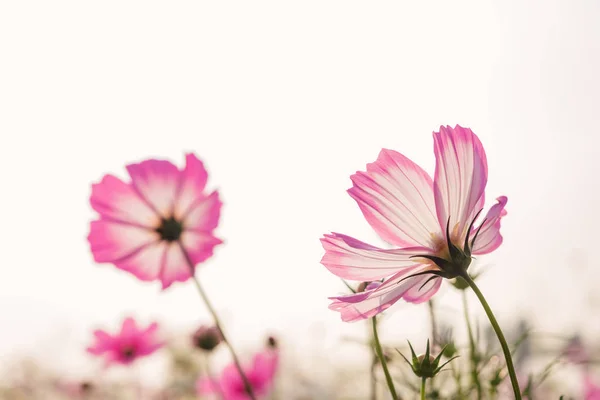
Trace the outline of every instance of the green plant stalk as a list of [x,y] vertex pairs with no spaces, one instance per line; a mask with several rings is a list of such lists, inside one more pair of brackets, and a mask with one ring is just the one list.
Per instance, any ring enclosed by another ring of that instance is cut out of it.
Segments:
[[475,342],[471,323],[470,321],[466,291],[462,290],[462,295],[464,315],[467,327],[468,335],[469,339],[471,368],[471,373],[470,373],[473,384],[477,391],[477,399],[482,400],[482,387],[481,383],[479,379],[476,343]]
[[376,318],[371,318],[372,322],[373,330],[373,336],[375,348],[378,357],[382,366],[388,387],[393,400],[399,400],[394,386],[393,380],[389,372],[383,353],[380,343],[377,330],[377,323]]
[[490,307],[482,293],[471,277],[465,271],[461,276],[469,285],[479,299],[498,338],[504,354],[515,397],[515,400],[521,400],[522,398],[512,359],[511,353],[506,340],[502,331]]
[[422,377],[421,383],[420,398],[421,400],[425,400],[426,398],[426,378],[424,377]]
[[225,335],[225,334],[221,326],[220,320],[214,308],[209,300],[207,295],[199,281],[195,275],[194,265],[189,255],[183,245],[180,243],[181,250],[191,270],[193,280],[198,291],[213,319],[216,327],[220,333],[223,341],[227,346],[230,352],[237,370],[243,382],[246,393],[250,398],[252,400],[257,400],[251,385],[243,369],[235,351],[232,345]]

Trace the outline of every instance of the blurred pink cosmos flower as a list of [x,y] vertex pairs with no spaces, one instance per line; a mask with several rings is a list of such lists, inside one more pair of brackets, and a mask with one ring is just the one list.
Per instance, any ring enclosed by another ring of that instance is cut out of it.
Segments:
[[104,356],[107,366],[114,364],[128,365],[132,363],[137,359],[151,354],[160,348],[165,344],[157,338],[158,323],[152,323],[147,329],[139,329],[132,318],[126,318],[123,322],[122,327],[119,333],[112,335],[102,330],[98,330],[94,331],[95,343],[86,350],[95,356]]
[[[215,394],[221,397],[225,400],[245,400],[250,399],[245,390],[244,382],[234,364],[230,364],[224,368],[218,379],[211,379],[207,377],[201,377],[197,382],[197,394],[201,396],[211,394]],[[279,354],[277,348],[268,348],[254,356],[252,364],[244,368],[244,371],[255,395],[262,396],[267,395],[272,386],[279,361]]]
[[600,386],[594,383],[590,375],[586,374],[584,378],[584,399],[587,400],[600,400]]
[[99,219],[92,222],[88,238],[95,261],[102,263],[112,263],[119,268],[129,272],[144,281],[161,280],[163,290],[176,281],[185,281],[193,275],[192,267],[205,260],[213,254],[214,247],[223,242],[212,234],[219,221],[221,204],[217,190],[209,194],[204,193],[207,177],[207,173],[201,161],[194,154],[186,154],[186,166],[180,170],[169,161],[151,159],[135,164],[131,164],[126,167],[132,182],[127,183],[111,175],[105,175],[100,182],[92,186],[91,205],[99,214]]
[[350,177],[354,186],[347,191],[358,204],[366,220],[381,238],[397,248],[382,249],[338,233],[326,234],[321,240],[325,253],[321,261],[332,273],[344,279],[370,281],[388,278],[376,288],[351,295],[332,297],[331,309],[340,312],[343,321],[355,321],[371,317],[383,311],[402,298],[408,302],[419,303],[429,300],[438,290],[443,278],[453,278],[465,273],[473,255],[487,254],[499,247],[502,241],[500,233],[500,220],[505,214],[506,197],[500,196],[476,228],[475,221],[484,207],[485,197],[484,192],[487,181],[487,159],[481,143],[472,130],[458,126],[454,128],[446,126],[433,134],[436,166],[433,180],[423,169],[398,152],[383,149],[375,162],[367,165],[366,172],[358,172]]
[[575,364],[585,364],[589,363],[591,358],[589,352],[585,348],[580,337],[575,335],[569,342],[563,351],[563,355],[564,355],[568,362]]

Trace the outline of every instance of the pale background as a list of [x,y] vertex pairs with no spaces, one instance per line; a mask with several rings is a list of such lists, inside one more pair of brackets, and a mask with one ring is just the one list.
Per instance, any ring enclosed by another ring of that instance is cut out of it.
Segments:
[[[82,374],[98,365],[83,353],[93,327],[113,328],[130,312],[146,323],[156,319],[172,330],[186,331],[209,318],[191,284],[178,284],[161,294],[158,284],[145,284],[109,265],[94,265],[86,241],[89,221],[95,216],[88,204],[90,184],[109,172],[124,177],[124,164],[150,157],[166,158],[180,165],[185,151],[194,151],[208,166],[211,186],[219,188],[225,203],[217,234],[227,241],[198,273],[225,320],[227,330],[242,353],[256,349],[266,333],[275,332],[299,349],[320,346],[343,356],[338,337],[364,333],[363,324],[343,324],[327,307],[327,297],[345,289],[319,262],[322,252],[318,238],[329,230],[346,233],[374,244],[380,243],[347,193],[349,175],[374,160],[382,147],[399,150],[433,173],[434,162],[431,132],[444,124],[469,126],[479,135],[487,151],[489,167],[488,199],[507,194],[509,215],[503,220],[504,245],[480,261],[486,272],[480,283],[501,323],[508,324],[518,316],[525,316],[543,331],[567,334],[576,330],[591,338],[600,333],[600,318],[589,310],[600,301],[596,255],[600,217],[598,138],[600,87],[600,3],[593,1],[461,1],[417,2],[301,1],[204,2],[94,1],[7,1],[0,3],[0,210],[0,358],[3,365],[26,353],[69,374]],[[427,331],[426,307],[398,303],[383,328],[385,339],[401,342],[406,338],[423,342]],[[458,316],[459,297],[446,284],[438,297],[447,319]]]

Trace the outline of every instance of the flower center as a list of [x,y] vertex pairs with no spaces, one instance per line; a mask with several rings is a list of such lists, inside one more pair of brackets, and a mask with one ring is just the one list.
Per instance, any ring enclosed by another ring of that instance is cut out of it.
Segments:
[[135,350],[134,348],[130,346],[125,346],[121,351],[122,356],[127,360],[134,358],[135,354]]
[[167,218],[169,219],[162,218],[160,226],[156,230],[162,238],[160,239],[170,242],[177,241],[180,237],[183,231],[183,225],[173,217]]

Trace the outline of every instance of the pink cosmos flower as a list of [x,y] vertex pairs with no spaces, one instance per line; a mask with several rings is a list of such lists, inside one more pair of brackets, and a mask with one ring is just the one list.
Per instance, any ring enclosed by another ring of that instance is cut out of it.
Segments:
[[590,375],[586,374],[584,378],[584,399],[587,400],[600,400],[600,386],[594,383]]
[[128,365],[132,363],[137,359],[151,354],[160,348],[165,344],[157,338],[158,323],[152,323],[147,329],[139,329],[132,318],[126,318],[123,322],[122,327],[119,333],[112,335],[102,330],[98,330],[94,331],[95,343],[86,350],[95,356],[104,356],[107,366],[114,364]]
[[125,182],[111,175],[105,175],[99,183],[93,185],[90,201],[92,208],[99,213],[99,219],[92,222],[88,238],[95,261],[101,263],[111,263],[145,281],[160,280],[164,290],[177,281],[185,281],[193,275],[192,267],[205,260],[213,254],[214,247],[223,242],[212,234],[219,221],[221,204],[217,190],[209,194],[204,193],[207,177],[207,173],[201,161],[194,154],[186,154],[186,166],[180,170],[169,161],[151,159],[126,166],[132,182]]
[[325,234],[321,241],[326,253],[320,262],[333,273],[344,279],[368,281],[387,279],[376,288],[356,294],[334,297],[330,309],[340,312],[343,321],[355,321],[371,317],[383,311],[402,298],[408,302],[419,303],[429,300],[438,290],[443,278],[453,278],[465,273],[473,255],[487,254],[499,247],[502,241],[500,233],[500,220],[505,214],[506,197],[500,196],[477,227],[473,226],[485,203],[484,191],[487,181],[487,162],[484,150],[477,136],[470,129],[457,126],[453,128],[446,126],[433,134],[436,166],[433,180],[423,169],[398,152],[383,149],[375,162],[367,165],[366,172],[358,172],[350,177],[354,186],[347,191],[357,203],[367,221],[381,238],[396,248],[382,249],[339,233]]
[[574,336],[563,350],[563,354],[568,362],[575,364],[585,364],[589,363],[591,358],[589,353],[584,346],[580,337],[578,336]]
[[[246,400],[251,398],[247,394],[243,381],[235,365],[231,364],[224,368],[218,379],[211,379],[207,377],[201,377],[197,382],[196,387],[198,395],[216,394],[226,400]],[[275,348],[268,348],[254,356],[252,364],[244,368],[244,371],[255,395],[260,396],[267,395],[272,386],[277,369],[279,360],[279,351]]]

